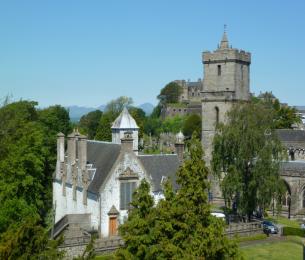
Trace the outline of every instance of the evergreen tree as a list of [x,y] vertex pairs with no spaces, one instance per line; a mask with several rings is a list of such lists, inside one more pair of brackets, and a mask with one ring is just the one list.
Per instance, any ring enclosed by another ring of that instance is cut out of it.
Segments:
[[201,143],[194,135],[189,146],[190,156],[184,163],[177,173],[177,182],[179,186],[177,193],[175,193],[169,180],[164,184],[164,198],[153,209],[153,200],[149,193],[149,183],[143,181],[133,199],[132,206],[128,219],[121,227],[120,230],[125,242],[125,248],[118,251],[118,256],[123,259],[221,259],[235,259],[239,257],[237,247],[235,243],[228,240],[224,234],[224,222],[218,219],[210,214],[210,207],[208,203],[207,192],[209,185],[207,180],[208,170],[202,158],[203,154]]
[[150,193],[150,185],[144,178],[140,184],[138,188],[133,195],[133,200],[131,204],[131,208],[129,212],[127,221],[122,225],[120,227],[119,231],[125,242],[124,248],[118,250],[117,255],[119,258],[126,259],[145,259],[146,255],[148,254],[149,248],[153,243],[151,234],[150,233],[153,225],[154,219],[154,208],[153,210],[154,201]]
[[101,118],[97,130],[95,138],[96,140],[107,141],[111,141],[112,139],[112,135],[111,128],[113,120],[114,120],[109,113],[104,113]]
[[208,198],[207,193],[209,186],[207,178],[209,172],[203,160],[203,153],[202,146],[195,132],[189,145],[189,150],[190,154],[189,158],[184,161],[184,163],[177,173],[177,182],[180,187],[172,203],[171,212],[172,225],[175,231],[171,240],[172,245],[182,251],[177,251],[179,255],[173,255],[174,258],[189,258],[193,259],[202,257],[206,259],[215,259],[238,258],[237,245],[229,241],[224,234],[224,225],[223,221],[214,217],[210,213],[210,207],[208,203]]

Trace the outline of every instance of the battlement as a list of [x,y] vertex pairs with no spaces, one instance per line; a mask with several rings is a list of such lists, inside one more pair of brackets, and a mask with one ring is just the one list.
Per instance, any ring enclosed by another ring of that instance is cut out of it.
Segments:
[[241,50],[234,48],[229,48],[225,49],[218,49],[212,52],[208,51],[204,51],[202,54],[202,60],[203,64],[218,63],[235,62],[240,63],[244,63],[248,65],[251,63],[251,53],[243,50]]

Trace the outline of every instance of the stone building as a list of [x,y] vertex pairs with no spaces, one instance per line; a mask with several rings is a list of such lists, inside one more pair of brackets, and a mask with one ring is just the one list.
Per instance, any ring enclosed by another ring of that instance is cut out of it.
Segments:
[[283,162],[281,165],[280,174],[283,179],[286,186],[286,191],[284,197],[283,195],[282,204],[283,208],[282,209],[283,214],[289,217],[299,218],[303,218],[305,214],[305,130],[279,129],[277,133],[281,141],[287,152],[288,157],[286,162]]
[[183,139],[180,133],[177,137],[176,154],[150,155],[137,155],[137,142],[138,128],[134,120],[125,108],[120,115],[114,122],[112,127],[113,135],[113,142],[105,142],[89,140],[84,136],[75,131],[67,137],[67,148],[65,152],[65,137],[62,133],[58,134],[57,149],[57,165],[53,183],[53,203],[55,211],[55,227],[52,235],[57,236],[64,231],[66,237],[73,236],[77,232],[78,236],[85,235],[92,231],[98,232],[101,237],[116,236],[118,225],[125,220],[134,189],[138,186],[143,177],[151,184],[151,192],[156,202],[163,196],[161,185],[165,179],[170,178],[173,182],[175,187],[176,172],[183,158]]
[[202,142],[205,150],[206,162],[209,163],[211,159],[212,147],[212,143],[215,132],[216,125],[220,122],[225,122],[226,120],[225,116],[227,111],[229,111],[234,103],[248,101],[250,97],[250,74],[251,54],[247,52],[230,47],[229,44],[226,32],[224,32],[221,42],[217,49],[213,52],[205,51],[202,55],[202,60],[204,67],[204,76],[202,96]]

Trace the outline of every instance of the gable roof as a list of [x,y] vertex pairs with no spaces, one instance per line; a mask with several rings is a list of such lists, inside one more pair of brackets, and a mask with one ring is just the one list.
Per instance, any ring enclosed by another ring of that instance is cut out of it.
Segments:
[[301,171],[305,172],[305,162],[303,161],[289,161],[285,162],[282,162],[280,165],[280,169],[282,172],[287,171],[297,171],[297,172]]
[[276,132],[278,135],[279,139],[283,142],[305,142],[305,132],[304,130],[300,130],[284,129],[277,129]]
[[154,189],[153,191],[161,191],[162,189],[161,184],[162,176],[169,177],[173,183],[174,189],[177,189],[176,178],[176,173],[180,165],[178,157],[176,154],[170,154],[166,155],[139,155],[138,157],[141,162],[143,165],[146,171],[152,178]]
[[89,192],[98,193],[100,187],[103,183],[118,157],[120,152],[121,146],[120,144],[116,144],[107,142],[103,142],[88,140],[87,143],[87,159],[88,163],[93,164],[93,166],[96,170],[94,177],[90,184],[88,188]]

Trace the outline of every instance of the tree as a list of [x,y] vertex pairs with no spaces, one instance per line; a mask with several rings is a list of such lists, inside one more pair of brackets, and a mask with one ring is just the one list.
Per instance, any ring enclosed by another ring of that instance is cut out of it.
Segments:
[[87,114],[81,117],[81,118],[78,125],[80,129],[79,129],[83,134],[87,135],[88,139],[94,139],[94,138],[96,135],[99,124],[100,121],[103,114],[103,112],[99,110],[95,110],[95,111],[90,112]]
[[241,104],[234,106],[228,114],[228,120],[225,126],[223,123],[218,125],[214,141],[214,147],[212,163],[213,172],[221,179],[222,174],[226,173],[221,183],[222,190],[227,206],[233,202],[237,203],[238,212],[242,214],[246,214],[250,220],[252,213],[258,208],[263,209],[270,204],[272,198],[280,191],[279,186],[281,185],[279,173],[279,164],[283,158],[283,150],[280,142],[274,130],[272,111],[261,104],[248,103],[250,104]]
[[183,126],[183,134],[186,136],[191,137],[194,132],[201,133],[202,125],[202,121],[200,116],[196,114],[190,114],[186,119]]
[[161,131],[165,133],[178,133],[183,127],[185,120],[185,118],[186,117],[177,115],[173,117],[168,117],[163,121],[162,122]]
[[154,208],[153,210],[154,201],[150,193],[150,185],[144,178],[140,184],[138,189],[134,192],[130,210],[129,212],[127,221],[122,225],[120,226],[119,231],[125,242],[125,246],[121,249],[118,250],[117,255],[119,258],[126,259],[145,259],[145,256],[149,253],[150,247],[153,243],[151,234],[151,229],[154,222],[153,214]]
[[174,82],[170,82],[162,89],[161,89],[160,93],[157,98],[159,99],[161,104],[178,103],[179,101],[179,97],[182,92],[182,88],[178,83]]
[[[172,213],[172,225],[175,231],[171,240],[173,245],[182,250],[183,255],[182,258],[193,258],[216,259],[235,258],[238,256],[237,245],[229,241],[224,235],[224,222],[214,217],[210,213],[210,207],[208,203],[208,198],[207,193],[209,186],[207,178],[209,172],[203,160],[203,152],[201,143],[194,133],[190,142],[189,147],[190,156],[184,162],[178,171],[177,176],[177,182],[180,187],[173,202]],[[177,255],[179,259],[182,256]]]
[[143,133],[144,125],[146,117],[145,112],[140,108],[135,107],[131,106],[129,109],[129,112],[133,118],[134,118],[136,122],[139,127],[139,138],[141,138],[143,137]]
[[110,117],[114,119],[113,120],[118,116],[123,109],[125,107],[129,108],[133,103],[133,102],[132,98],[124,96],[119,97],[119,98],[112,100],[106,105],[105,112],[110,114]]
[[112,135],[111,128],[113,120],[111,114],[109,113],[104,113],[101,118],[97,130],[95,138],[96,140],[109,141],[109,143],[112,139]]
[[63,241],[61,240],[49,240],[48,234],[44,228],[41,225],[38,216],[34,217],[29,217],[25,218],[22,222],[17,224],[13,224],[5,233],[1,234],[0,239],[0,259],[5,259],[62,259],[64,255],[64,251],[58,251],[57,249],[58,245]]
[[292,128],[293,125],[301,123],[301,117],[297,114],[297,110],[295,108],[291,107],[286,104],[281,104],[279,100],[271,93],[273,92],[264,92],[266,93],[262,93],[257,97],[253,97],[252,100],[253,103],[260,103],[266,107],[266,108],[270,109],[273,115],[273,123],[274,121],[273,127],[277,129],[287,129]]
[[[0,109],[0,203],[1,207],[0,216],[0,259],[11,259],[35,257],[52,247],[48,242],[47,230],[45,228],[45,224],[44,219],[51,206],[51,192],[52,174],[55,168],[56,154],[56,135],[51,136],[58,131],[68,131],[69,121],[65,110],[58,106],[53,107],[38,111],[35,107],[38,103],[30,101],[21,101],[17,102],[4,104]],[[47,255],[53,255],[50,250]]]
[[120,231],[125,241],[125,246],[119,253],[119,257],[126,259],[130,258],[139,259],[233,259],[238,257],[237,245],[234,242],[230,242],[224,235],[224,222],[218,219],[210,214],[210,207],[208,203],[207,192],[209,185],[207,180],[208,170],[202,158],[203,154],[201,143],[194,135],[189,146],[190,156],[184,163],[178,171],[177,175],[178,191],[174,192],[172,185],[169,181],[165,182],[164,191],[164,199],[159,202],[156,207],[153,207],[153,200],[149,193],[149,184],[145,182],[141,184],[138,190],[134,195],[132,207],[127,220],[121,227]]

